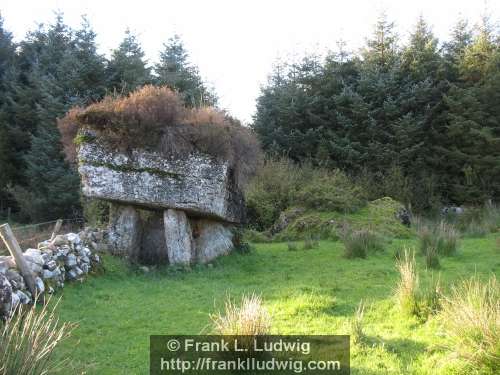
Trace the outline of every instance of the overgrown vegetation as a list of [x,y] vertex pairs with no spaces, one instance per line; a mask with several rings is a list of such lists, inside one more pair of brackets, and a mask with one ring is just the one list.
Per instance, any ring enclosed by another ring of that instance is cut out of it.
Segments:
[[500,286],[495,276],[491,277],[487,282],[483,282],[476,277],[472,277],[459,283],[452,288],[449,297],[444,298],[440,317],[448,338],[450,350],[457,354],[459,358],[465,361],[467,373],[493,373],[500,368]]
[[435,254],[430,257],[435,255],[446,256],[451,256],[456,254],[459,245],[460,233],[451,225],[442,221],[438,224],[426,224],[420,227],[418,231],[419,245],[421,254],[425,256],[431,252]]
[[33,306],[21,307],[4,323],[0,323],[0,375],[40,375],[52,373],[62,369],[63,361],[57,360],[52,353],[61,342],[69,337],[76,325],[64,322],[60,324],[55,312],[57,305],[51,307],[47,304],[41,307]]
[[300,165],[293,163],[290,159],[281,158],[267,160],[251,181],[246,190],[246,198],[250,222],[256,229],[263,230],[270,228],[275,222],[283,211],[289,208],[298,206],[317,211],[336,211],[344,213],[353,212],[364,206],[366,202],[363,191],[356,185],[343,173],[339,171],[330,171],[323,168],[316,168],[307,163]]
[[344,245],[345,249],[345,254],[344,254],[346,258],[366,258],[368,254],[383,250],[384,245],[381,237],[372,231],[366,229],[362,230],[348,231],[341,236],[341,239]]
[[395,25],[383,12],[379,17],[360,54],[349,54],[345,46],[323,58],[312,53],[299,61],[287,61],[277,65],[257,101],[257,112],[253,126],[261,139],[264,149],[272,154],[286,154],[296,162],[311,161],[316,165],[341,170],[357,178],[372,199],[389,196],[421,212],[449,203],[478,205],[490,198],[497,202],[500,197],[500,149],[498,145],[498,93],[500,89],[500,51],[495,20],[485,15],[473,29],[464,18],[456,21],[448,41],[439,41],[422,15],[418,17],[405,44],[401,43]]
[[212,329],[214,333],[221,335],[233,335],[252,336],[269,334],[271,326],[271,317],[267,310],[263,305],[262,298],[255,294],[243,295],[239,305],[228,296],[226,300],[224,312],[220,312],[210,315],[212,323]]
[[409,315],[414,315],[417,311],[417,304],[419,284],[419,280],[416,268],[415,253],[410,249],[406,248],[401,258],[396,260],[396,267],[399,272],[399,276],[400,278],[395,291],[396,297],[401,311]]

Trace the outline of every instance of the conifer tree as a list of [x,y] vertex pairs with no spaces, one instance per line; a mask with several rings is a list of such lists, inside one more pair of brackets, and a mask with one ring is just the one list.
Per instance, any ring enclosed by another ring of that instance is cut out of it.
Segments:
[[200,75],[197,67],[192,65],[188,60],[188,54],[180,37],[177,34],[164,45],[164,49],[160,54],[160,62],[155,66],[156,80],[157,84],[166,85],[178,91],[183,96],[185,104],[189,106],[216,105],[217,100],[215,94],[206,87]]
[[108,84],[108,89],[120,93],[127,93],[151,81],[150,70],[147,66],[147,62],[144,58],[145,55],[135,35],[127,28],[123,41],[120,44],[118,48],[113,51],[107,68]]

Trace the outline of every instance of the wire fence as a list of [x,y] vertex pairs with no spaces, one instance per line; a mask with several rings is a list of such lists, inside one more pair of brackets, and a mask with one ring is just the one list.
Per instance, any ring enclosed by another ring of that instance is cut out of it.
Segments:
[[[25,250],[29,248],[36,248],[39,243],[49,239],[55,227],[57,220],[52,221],[13,227],[11,228],[22,250]],[[75,219],[63,219],[60,233],[77,232],[83,229],[85,223],[83,218],[77,218]],[[0,239],[0,255],[8,255],[9,253],[7,248],[4,243]]]

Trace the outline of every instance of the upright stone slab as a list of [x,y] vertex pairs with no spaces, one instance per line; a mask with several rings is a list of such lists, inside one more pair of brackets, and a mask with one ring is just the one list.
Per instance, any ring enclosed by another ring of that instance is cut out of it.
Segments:
[[197,220],[194,225],[195,225],[194,231],[196,235],[195,241],[196,257],[197,262],[202,263],[207,263],[219,256],[227,254],[232,250],[233,246],[232,240],[233,234],[231,230],[228,226],[218,222],[207,220]]
[[142,229],[139,211],[135,208],[131,206],[127,206],[113,203],[110,208],[110,221],[108,238],[111,254],[128,256],[135,259],[140,251],[142,235]]
[[194,259],[193,243],[192,230],[190,224],[185,212],[172,209],[164,211],[164,222],[166,246],[168,254],[169,263],[172,264],[189,265]]

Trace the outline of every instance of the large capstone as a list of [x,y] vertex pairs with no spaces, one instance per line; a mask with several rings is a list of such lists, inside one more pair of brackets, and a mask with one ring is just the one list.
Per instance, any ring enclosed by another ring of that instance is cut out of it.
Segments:
[[241,223],[244,218],[244,209],[242,193],[235,185],[233,173],[227,162],[223,162],[207,155],[195,154],[180,158],[167,158],[156,152],[139,149],[132,149],[127,152],[114,149],[97,140],[81,143],[78,152],[79,168],[84,196],[161,210],[171,209],[182,210],[193,216],[212,218],[232,223]]

